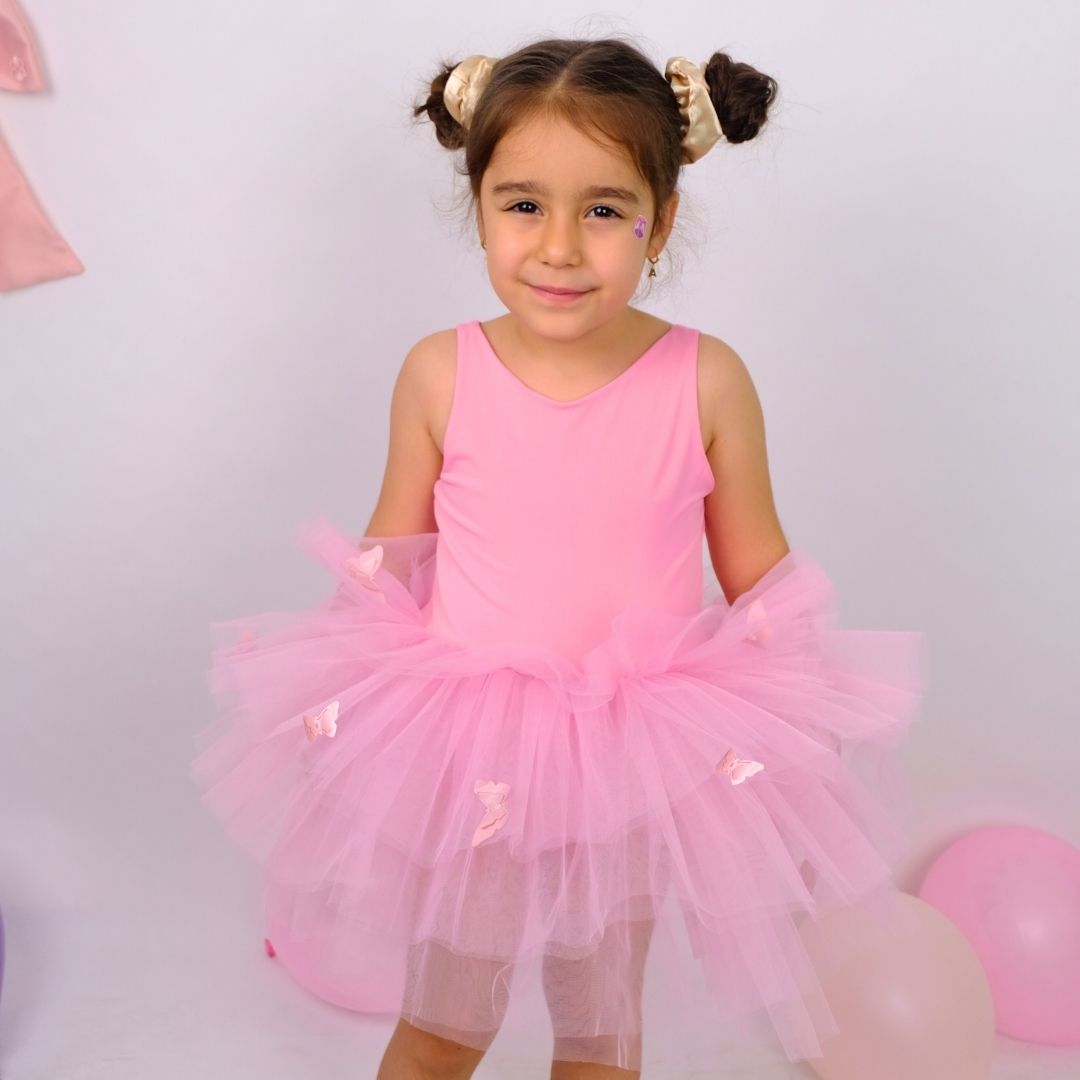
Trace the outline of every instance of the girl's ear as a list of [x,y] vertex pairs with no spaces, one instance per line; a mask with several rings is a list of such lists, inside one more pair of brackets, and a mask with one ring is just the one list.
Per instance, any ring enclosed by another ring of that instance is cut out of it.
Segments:
[[666,243],[674,223],[680,198],[680,194],[676,192],[671,196],[658,217],[657,227],[654,234],[662,243]]

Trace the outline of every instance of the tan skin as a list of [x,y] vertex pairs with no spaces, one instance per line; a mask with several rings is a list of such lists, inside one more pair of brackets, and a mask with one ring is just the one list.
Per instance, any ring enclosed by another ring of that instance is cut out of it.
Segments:
[[[701,333],[698,360],[699,435],[716,482],[703,507],[705,529],[713,569],[729,604],[752,586],[790,550],[779,521],[772,494],[761,405],[747,367],[737,353],[721,339]],[[396,379],[391,402],[388,456],[377,504],[363,535],[386,537],[436,531],[433,488],[442,468],[444,439],[452,406],[456,364],[456,332],[452,327],[426,336],[409,349]],[[498,357],[528,387],[558,401],[584,396],[614,379],[667,330],[669,323],[627,305],[617,313],[618,332],[610,334],[611,352],[567,349],[562,355],[574,360],[558,364],[559,349],[549,356],[531,355],[520,341],[512,312],[481,325]],[[485,1053],[423,1031],[400,1017],[378,1070],[378,1080],[462,1080],[471,1077]],[[634,1080],[640,1072],[584,1062],[552,1061],[551,1080]],[[643,256],[658,254],[671,231],[678,202],[677,194],[658,218]],[[483,204],[478,210],[478,228],[484,240]],[[554,268],[555,258],[542,263]]]

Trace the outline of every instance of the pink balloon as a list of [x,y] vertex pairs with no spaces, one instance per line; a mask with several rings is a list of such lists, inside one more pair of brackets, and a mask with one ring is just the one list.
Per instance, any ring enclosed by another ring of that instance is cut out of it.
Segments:
[[[909,894],[897,893],[896,921],[884,933],[872,909],[858,906],[834,912],[799,927],[830,1007],[840,1031],[822,1042],[823,1056],[807,1062],[823,1080],[984,1080],[989,1074],[994,1050],[994,1018],[991,994],[977,956],[958,929],[936,909]],[[838,948],[846,952],[842,964],[832,962]]]
[[1022,826],[995,826],[975,829],[950,845],[933,863],[918,894],[948,916],[959,927],[978,955],[991,986],[999,1032],[1019,1039],[1048,1045],[1080,1046],[1080,848],[1043,830]]
[[[271,881],[266,886],[263,899],[264,916],[267,933],[263,947],[299,984],[318,997],[346,1009],[379,1015],[395,1015],[403,997],[406,960],[403,947],[358,927],[350,938],[348,947],[331,947],[318,932],[332,915],[319,916],[314,898],[307,898],[303,910],[296,909],[294,892]],[[362,997],[349,988],[356,983],[355,972],[362,969],[369,974],[371,989]]]

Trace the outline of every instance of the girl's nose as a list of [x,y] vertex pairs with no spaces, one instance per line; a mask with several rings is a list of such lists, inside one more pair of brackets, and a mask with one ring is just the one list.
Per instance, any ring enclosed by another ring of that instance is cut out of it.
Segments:
[[544,261],[555,264],[572,263],[580,259],[580,239],[577,223],[570,219],[553,216],[548,218],[541,235],[539,255]]

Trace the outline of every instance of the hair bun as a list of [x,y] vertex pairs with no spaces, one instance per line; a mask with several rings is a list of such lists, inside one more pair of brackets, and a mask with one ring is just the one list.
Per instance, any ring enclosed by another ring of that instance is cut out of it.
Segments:
[[466,130],[470,127],[476,104],[489,79],[498,58],[473,53],[454,67],[447,80],[443,93],[443,98],[449,112]]

